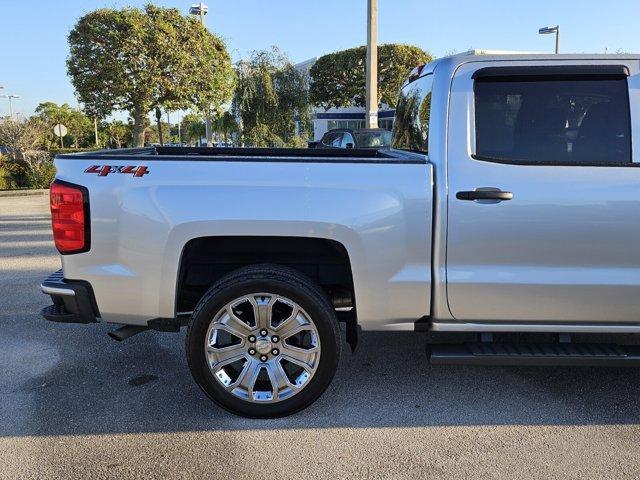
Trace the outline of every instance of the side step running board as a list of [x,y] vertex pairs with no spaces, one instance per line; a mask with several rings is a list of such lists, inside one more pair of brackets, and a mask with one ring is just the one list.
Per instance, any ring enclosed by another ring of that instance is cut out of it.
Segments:
[[611,344],[580,344],[550,343],[546,344],[481,342],[475,343],[448,345],[435,344],[430,346],[430,363],[441,365],[480,365],[543,366],[548,365],[577,366],[640,366],[640,346],[626,346]]

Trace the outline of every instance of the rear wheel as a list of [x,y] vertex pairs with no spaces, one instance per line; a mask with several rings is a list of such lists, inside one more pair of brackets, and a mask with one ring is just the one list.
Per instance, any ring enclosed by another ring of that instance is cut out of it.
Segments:
[[259,265],[240,269],[221,279],[201,299],[191,318],[186,343],[187,357],[191,371],[197,383],[209,397],[225,409],[244,416],[255,417],[275,417],[288,415],[304,408],[314,402],[328,386],[336,370],[339,356],[339,332],[333,306],[325,293],[312,280],[289,268],[267,265]]

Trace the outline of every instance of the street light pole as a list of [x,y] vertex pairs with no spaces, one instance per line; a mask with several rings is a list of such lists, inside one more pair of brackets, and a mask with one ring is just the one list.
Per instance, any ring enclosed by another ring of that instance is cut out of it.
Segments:
[[9,102],[10,117],[13,121],[13,117],[12,100],[14,98],[21,98],[17,95],[0,95],[3,98],[7,98]]
[[555,54],[559,54],[559,43],[560,29],[559,25],[555,25],[557,26],[550,27],[546,27],[540,28],[538,33],[544,35],[544,34],[548,34],[555,33]]
[[367,45],[366,68],[366,128],[378,128],[378,123],[377,75],[377,20],[378,7],[377,0],[367,0]]
[[[200,21],[203,27],[206,28],[205,23],[205,16],[208,12],[208,6],[201,2],[198,4],[193,4],[190,8],[189,13],[193,15],[197,15],[200,17]],[[207,144],[208,148],[209,147],[213,146],[211,139],[212,133],[212,123],[210,118],[207,115],[205,118],[205,132]]]

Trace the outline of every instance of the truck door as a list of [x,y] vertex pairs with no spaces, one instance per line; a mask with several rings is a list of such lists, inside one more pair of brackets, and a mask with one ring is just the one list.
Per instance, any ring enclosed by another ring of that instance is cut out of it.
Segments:
[[633,124],[636,141],[632,150],[632,119],[640,119],[640,77],[636,62],[609,61],[595,65],[571,65],[566,60],[532,66],[524,62],[478,62],[460,66],[453,80],[450,95],[447,169],[448,181],[447,291],[450,313],[459,320],[514,322],[640,322],[640,146],[640,127]]

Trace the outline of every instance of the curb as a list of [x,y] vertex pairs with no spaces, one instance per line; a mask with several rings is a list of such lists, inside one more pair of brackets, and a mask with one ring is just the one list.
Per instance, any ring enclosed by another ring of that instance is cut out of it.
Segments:
[[8,190],[0,191],[0,197],[7,197],[28,196],[36,196],[41,195],[43,196],[48,195],[49,191],[48,189],[37,189],[33,190]]

